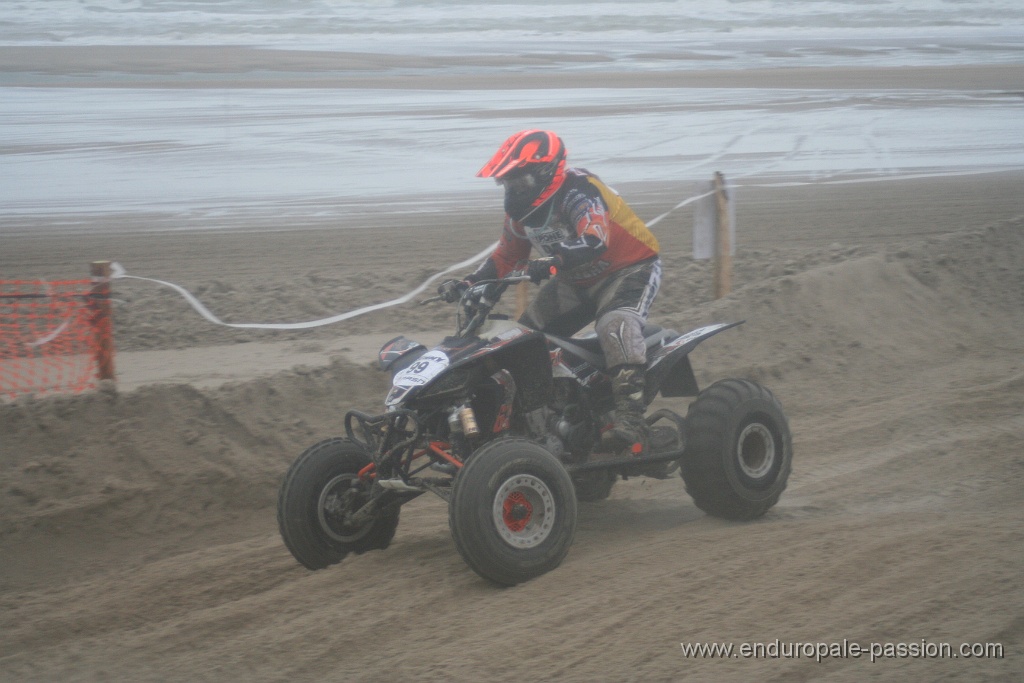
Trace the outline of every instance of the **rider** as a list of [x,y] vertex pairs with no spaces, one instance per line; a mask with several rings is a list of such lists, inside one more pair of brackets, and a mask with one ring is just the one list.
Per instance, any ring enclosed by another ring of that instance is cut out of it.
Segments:
[[[657,239],[621,197],[588,170],[566,167],[566,150],[560,137],[548,130],[524,130],[509,137],[476,176],[491,177],[504,188],[505,224],[497,247],[478,269],[460,281],[448,280],[437,289],[446,300],[453,301],[475,281],[502,277],[526,263],[526,270],[535,284],[550,277],[518,322],[556,336],[569,337],[593,321],[611,378],[615,404],[615,424],[601,439],[610,448],[631,447],[635,453],[647,447],[648,428],[643,418],[645,346],[641,329],[660,284],[661,269]],[[542,257],[527,262],[532,246]]]

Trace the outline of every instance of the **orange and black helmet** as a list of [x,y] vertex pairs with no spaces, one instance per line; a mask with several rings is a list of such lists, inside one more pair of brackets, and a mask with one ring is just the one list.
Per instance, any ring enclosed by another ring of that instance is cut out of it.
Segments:
[[566,151],[562,140],[554,132],[539,130],[526,130],[513,135],[504,142],[497,152],[477,174],[478,177],[492,177],[505,188],[505,211],[513,220],[521,221],[551,198],[565,181]]

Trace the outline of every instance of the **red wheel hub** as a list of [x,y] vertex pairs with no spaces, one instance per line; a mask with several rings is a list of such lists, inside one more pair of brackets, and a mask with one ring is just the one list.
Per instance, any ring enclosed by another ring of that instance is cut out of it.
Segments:
[[532,516],[533,510],[532,506],[526,497],[519,491],[514,491],[507,496],[503,504],[503,520],[508,529],[514,532],[521,532],[528,524]]

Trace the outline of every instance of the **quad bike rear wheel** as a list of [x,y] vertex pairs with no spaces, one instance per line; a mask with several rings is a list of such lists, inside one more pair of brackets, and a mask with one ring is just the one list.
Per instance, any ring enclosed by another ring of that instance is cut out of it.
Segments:
[[572,481],[564,466],[544,448],[526,439],[502,439],[483,446],[469,458],[454,482],[449,508],[449,522],[456,548],[469,566],[480,576],[500,585],[515,585],[539,576],[558,566],[567,554],[574,538],[577,518],[577,504]]
[[350,552],[361,553],[369,550],[386,548],[394,536],[399,519],[399,506],[383,507],[369,522],[356,526],[346,521],[346,517],[363,506],[369,498],[370,484],[360,479],[358,473],[372,461],[362,447],[344,438],[332,438],[315,444],[302,453],[288,470],[279,493],[278,508],[279,529],[285,544],[299,563],[311,570],[321,569],[339,562]]
[[754,382],[728,378],[705,389],[690,406],[686,419],[686,450],[681,465],[681,473],[688,491],[698,508],[714,516],[732,520],[748,520],[760,517],[776,504],[786,486],[791,469],[792,453],[791,433],[780,403],[769,390]]

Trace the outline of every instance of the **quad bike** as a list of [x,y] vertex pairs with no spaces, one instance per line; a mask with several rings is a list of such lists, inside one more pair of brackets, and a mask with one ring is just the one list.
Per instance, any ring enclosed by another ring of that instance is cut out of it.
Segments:
[[645,406],[659,394],[666,397],[693,397],[685,418],[665,408],[649,413],[650,443],[644,452],[601,453],[601,432],[610,426],[614,398],[598,341],[595,335],[562,339],[529,328],[491,312],[508,286],[530,278],[515,272],[504,279],[482,281],[463,292],[456,314],[456,332],[431,350],[400,335],[383,345],[378,364],[393,377],[383,414],[349,411],[344,418],[345,436],[320,441],[301,454],[288,470],[279,494],[278,523],[286,546],[303,566],[315,570],[340,562],[347,554],[387,548],[396,532],[401,505],[428,491],[448,502],[450,529],[458,552],[477,574],[498,584],[511,585],[532,579],[558,566],[570,550],[577,522],[577,501],[592,502],[607,498],[618,477],[647,476],[665,479],[678,471],[697,507],[712,515],[737,521],[759,518],[780,499],[791,469],[791,437],[784,411],[770,391],[748,380],[726,379],[699,392],[688,355],[701,341],[741,323],[713,324],[683,334],[649,324],[644,329],[647,351]]

